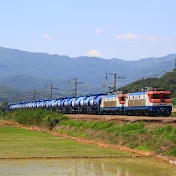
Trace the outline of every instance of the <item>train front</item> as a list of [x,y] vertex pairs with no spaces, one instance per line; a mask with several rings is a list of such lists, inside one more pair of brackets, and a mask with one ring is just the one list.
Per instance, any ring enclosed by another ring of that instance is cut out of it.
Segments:
[[151,91],[147,92],[149,99],[149,103],[152,108],[153,115],[158,116],[170,116],[172,112],[172,104],[171,93],[168,91]]

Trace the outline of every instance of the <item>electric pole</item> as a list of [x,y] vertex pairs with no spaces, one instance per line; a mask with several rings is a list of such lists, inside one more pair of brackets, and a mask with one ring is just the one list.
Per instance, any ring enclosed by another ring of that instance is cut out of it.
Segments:
[[34,102],[36,99],[36,91],[35,88],[33,94],[34,94],[33,97]]
[[41,93],[37,93],[35,89],[34,88],[33,95],[33,101],[37,100],[36,99],[36,95]]
[[106,79],[108,79],[108,75],[113,76],[114,76],[114,92],[116,92],[116,82],[117,78],[122,79],[125,79],[125,77],[121,77],[119,76],[117,77],[117,73],[106,73]]
[[45,89],[48,89],[48,86],[50,86],[49,90],[50,88],[50,92],[49,95],[52,100],[53,96],[53,90],[59,90],[59,88],[53,86],[53,84],[49,84],[51,85],[45,85]]
[[78,82],[78,78],[69,78],[69,82],[70,84],[72,79],[73,80],[75,85],[75,94],[74,92],[75,97],[77,97],[78,85],[79,84],[84,84],[84,82]]
[[52,99],[53,94],[52,91],[53,87],[51,83],[50,88],[50,98]]

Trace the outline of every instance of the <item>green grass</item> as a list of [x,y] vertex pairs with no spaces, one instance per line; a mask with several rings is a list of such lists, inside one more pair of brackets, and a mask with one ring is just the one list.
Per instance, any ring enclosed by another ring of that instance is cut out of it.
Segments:
[[59,137],[55,137],[47,133],[43,132],[38,132],[30,131],[25,129],[21,129],[12,127],[0,127],[0,156],[1,158],[6,157],[19,157],[40,156],[93,156],[97,156],[118,155],[130,155],[124,152],[121,152],[104,148],[94,145],[77,143],[77,142]]
[[54,137],[49,134],[45,132],[39,132],[31,131],[24,129],[20,128],[8,127],[0,127],[0,140],[5,140],[5,139],[9,140],[9,139],[13,140],[20,139],[39,139],[37,138],[44,139],[50,139],[52,136],[52,138]]
[[[11,119],[16,121],[22,124],[29,125],[36,125],[41,126],[48,127],[55,130],[60,133],[66,134],[77,137],[96,140],[101,140],[107,143],[127,146],[131,148],[155,152],[155,153],[167,155],[176,157],[176,127],[172,125],[166,125],[164,124],[159,126],[154,124],[150,127],[150,126],[143,123],[138,122],[134,123],[125,123],[121,124],[116,122],[96,121],[86,121],[74,120],[70,119],[66,116],[61,114],[56,111],[38,109],[36,110],[19,110],[12,113],[7,113],[4,117],[12,117]],[[6,136],[3,137],[6,138]]]
[[146,126],[145,123],[131,123],[121,124],[114,122],[92,121],[83,121],[71,120],[67,120],[60,123],[58,128],[58,132],[63,133],[73,136],[81,137],[89,139],[99,140],[100,139],[105,141],[105,142],[114,144],[123,145],[127,146],[131,148],[143,150],[147,151],[151,151],[155,152],[159,154],[161,153],[166,155],[175,156],[176,156],[176,127],[169,125],[158,126],[153,125],[152,127]]

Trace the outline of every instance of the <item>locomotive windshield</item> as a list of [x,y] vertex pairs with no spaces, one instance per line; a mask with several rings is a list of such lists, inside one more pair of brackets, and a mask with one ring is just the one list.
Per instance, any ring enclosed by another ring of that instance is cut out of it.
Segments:
[[171,98],[170,94],[164,93],[165,94],[162,93],[160,94],[152,94],[152,99],[171,99]]
[[165,99],[170,99],[170,97],[171,99],[170,94],[163,94],[162,98]]
[[152,99],[160,99],[160,94],[153,94],[152,97]]

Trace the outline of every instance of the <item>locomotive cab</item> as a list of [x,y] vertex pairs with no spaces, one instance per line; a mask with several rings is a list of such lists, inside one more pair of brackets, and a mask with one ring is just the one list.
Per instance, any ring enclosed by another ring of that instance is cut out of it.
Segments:
[[172,104],[171,93],[168,91],[151,91],[147,92],[149,99],[149,101],[152,107],[153,115],[170,116],[170,115],[172,111]]
[[171,94],[169,91],[149,91],[148,94],[149,98],[151,103],[172,103]]

